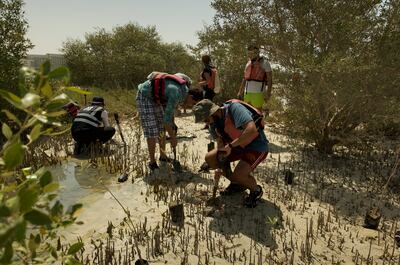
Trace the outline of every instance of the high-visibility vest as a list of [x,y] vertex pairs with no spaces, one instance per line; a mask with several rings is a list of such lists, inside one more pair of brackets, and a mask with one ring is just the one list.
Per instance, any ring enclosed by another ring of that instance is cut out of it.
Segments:
[[84,108],[80,110],[74,120],[74,123],[76,127],[83,127],[87,128],[88,126],[91,127],[99,127],[102,122],[102,120],[101,115],[104,110],[105,109],[101,106],[92,105]]

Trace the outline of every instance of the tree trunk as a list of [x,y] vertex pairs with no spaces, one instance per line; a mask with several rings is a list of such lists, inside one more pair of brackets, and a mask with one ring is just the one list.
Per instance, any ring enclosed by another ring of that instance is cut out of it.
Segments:
[[333,140],[326,137],[323,138],[315,143],[315,145],[319,153],[326,154],[332,154],[333,152],[333,148],[338,142],[338,140]]

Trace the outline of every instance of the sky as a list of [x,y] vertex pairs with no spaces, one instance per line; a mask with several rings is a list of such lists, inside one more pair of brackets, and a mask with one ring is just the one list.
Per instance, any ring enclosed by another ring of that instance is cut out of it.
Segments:
[[110,31],[117,26],[122,26],[130,22],[137,23],[141,26],[155,26],[163,42],[180,42],[184,44],[196,45],[198,40],[196,33],[203,29],[205,25],[211,25],[215,10],[210,6],[211,0],[25,0],[24,10],[26,19],[29,25],[27,37],[36,46],[27,53],[32,54],[61,53],[62,43],[68,39],[77,39],[84,40],[85,33],[95,32],[99,27]]

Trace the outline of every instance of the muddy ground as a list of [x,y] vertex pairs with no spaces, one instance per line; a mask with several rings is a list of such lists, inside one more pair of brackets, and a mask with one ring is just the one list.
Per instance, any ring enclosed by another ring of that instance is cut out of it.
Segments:
[[[182,115],[177,120],[179,131],[178,158],[184,169],[183,173],[175,173],[169,165],[163,164],[158,174],[150,174],[146,169],[146,146],[135,121],[126,119],[123,124],[123,131],[129,147],[124,150],[119,135],[115,135],[112,150],[118,150],[113,159],[79,159],[70,157],[60,166],[53,167],[52,171],[58,176],[62,189],[60,195],[63,202],[67,204],[82,202],[85,208],[74,225],[63,232],[64,236],[63,244],[76,241],[78,237],[85,243],[85,249],[76,256],[85,264],[133,264],[140,256],[152,264],[365,264],[400,264],[400,249],[394,241],[395,231],[400,230],[400,205],[399,194],[383,188],[393,162],[393,154],[374,153],[370,159],[362,159],[356,155],[344,152],[333,156],[323,158],[311,151],[299,151],[289,146],[284,138],[273,132],[272,128],[265,128],[270,142],[270,153],[266,161],[259,166],[255,172],[256,179],[265,191],[262,200],[255,209],[245,208],[242,204],[244,194],[227,197],[219,197],[210,204],[214,182],[212,173],[199,173],[210,138],[203,124],[194,124],[192,115]],[[369,209],[375,205],[382,215],[377,230],[364,227],[365,216]],[[168,205],[175,202],[183,205],[185,219],[180,223],[172,223]],[[118,183],[116,178],[124,171],[123,167],[130,170],[128,182]],[[289,169],[293,174],[293,183],[289,184],[286,177]],[[220,190],[227,186],[228,181],[222,180],[219,184]],[[112,169],[112,163],[120,163]]]

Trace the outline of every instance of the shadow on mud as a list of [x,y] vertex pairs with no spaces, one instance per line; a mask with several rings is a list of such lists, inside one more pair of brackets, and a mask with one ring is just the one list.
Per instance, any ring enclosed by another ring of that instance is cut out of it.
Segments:
[[224,205],[224,209],[219,215],[212,219],[210,225],[210,229],[223,235],[228,238],[231,236],[242,234],[250,238],[255,242],[263,245],[272,249],[276,249],[277,245],[272,234],[272,230],[282,228],[282,212],[277,205],[269,201],[262,199],[255,208],[247,208],[243,206],[243,194],[232,196],[224,196],[220,197],[222,202]]

